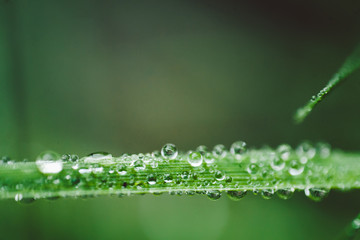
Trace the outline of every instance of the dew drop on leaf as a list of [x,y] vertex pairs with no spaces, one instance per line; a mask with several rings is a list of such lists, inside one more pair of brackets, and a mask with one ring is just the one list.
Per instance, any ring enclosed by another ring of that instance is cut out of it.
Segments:
[[190,152],[188,155],[188,163],[193,167],[197,167],[201,166],[201,165],[203,161],[203,156],[198,152]]
[[211,163],[212,165],[215,161],[215,159],[213,155],[211,154],[213,153],[207,152],[203,155],[203,157],[205,162],[210,165]]
[[156,179],[157,181],[155,174],[149,174],[147,177],[147,183],[148,181],[149,185],[153,185],[156,184]]
[[33,198],[26,198],[22,195],[24,194],[18,193],[16,194],[15,195],[14,200],[19,203],[27,204],[32,203],[36,200]]
[[230,151],[233,155],[238,156],[239,156],[244,153],[245,153],[246,149],[246,143],[243,141],[236,141],[238,142],[234,142],[231,146]]
[[276,192],[279,198],[285,200],[290,199],[293,195],[295,190],[292,188],[287,188],[285,189],[280,189],[276,191],[278,192]]
[[297,176],[303,173],[304,169],[304,165],[303,165],[297,161],[296,160],[292,160],[290,163],[289,170],[289,174],[293,176]]
[[278,145],[277,152],[281,159],[284,159],[282,160],[286,161],[290,158],[291,150],[292,150],[290,146],[286,144],[283,144],[279,146]]
[[237,201],[243,198],[247,193],[247,191],[245,190],[243,191],[227,191],[227,193],[228,197],[232,200]]
[[216,180],[221,181],[225,179],[225,175],[222,171],[218,170],[216,170],[214,174],[214,176]]
[[39,155],[36,160],[36,165],[39,171],[44,174],[56,174],[62,171],[63,167],[63,162],[60,157],[57,153],[50,151],[46,151],[48,152],[44,152]]
[[285,161],[281,158],[275,154],[271,154],[270,157],[270,165],[272,169],[276,171],[280,171],[284,169],[285,165]]
[[172,176],[170,175],[172,174],[167,173],[165,174],[164,175],[164,179],[165,183],[171,183],[173,180]]
[[106,152],[94,152],[83,158],[83,161],[86,163],[97,163],[103,160],[105,160],[112,159],[112,155]]
[[204,156],[208,151],[208,149],[205,145],[201,145],[197,147],[196,150],[198,152],[202,155]]
[[210,200],[218,200],[221,196],[221,192],[217,190],[210,190],[206,192],[206,194]]
[[261,193],[262,198],[267,200],[272,198],[274,194],[275,190],[274,192],[274,189],[264,189],[266,190],[262,190]]
[[259,168],[259,166],[257,164],[253,163],[249,165],[247,169],[248,173],[251,174],[256,174],[258,172]]
[[324,188],[306,188],[304,191],[306,196],[315,201],[318,202],[322,200],[329,195],[329,190]]
[[143,161],[141,160],[136,160],[134,163],[134,170],[138,172],[141,171],[145,170],[146,167]]
[[164,158],[169,159],[175,159],[177,157],[178,153],[178,151],[175,145],[170,143],[168,143],[163,146],[161,150],[161,154]]
[[328,158],[330,156],[331,152],[331,146],[329,144],[320,142],[320,143],[317,144],[316,147],[317,154],[322,158]]
[[219,144],[215,146],[214,147],[212,152],[214,156],[219,158],[223,158],[225,157],[227,153],[226,154],[226,149],[224,145],[220,144]]

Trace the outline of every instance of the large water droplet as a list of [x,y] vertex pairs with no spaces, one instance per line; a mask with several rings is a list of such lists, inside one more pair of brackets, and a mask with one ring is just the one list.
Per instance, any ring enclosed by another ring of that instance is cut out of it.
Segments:
[[237,201],[243,198],[247,193],[247,191],[245,190],[243,191],[227,191],[227,193],[228,197],[232,200]]
[[241,154],[245,153],[246,149],[246,143],[243,141],[238,141],[236,142],[235,142],[231,145],[230,152],[234,155],[238,157],[242,156],[241,155]]
[[287,188],[285,189],[280,189],[276,191],[278,192],[276,192],[279,198],[284,199],[282,200],[286,200],[292,197],[294,193],[295,190],[292,188]]
[[214,147],[212,152],[214,156],[220,158],[224,158],[226,155],[227,154],[225,146],[221,144],[219,144],[215,146]]
[[210,190],[206,192],[206,194],[210,200],[218,200],[221,196],[221,192],[217,190]]
[[63,162],[60,158],[60,156],[56,153],[51,151],[47,151],[39,155],[36,160],[36,165],[39,171],[44,174],[56,174],[62,171],[63,167]]
[[327,197],[329,193],[329,189],[321,188],[306,188],[304,191],[306,196],[313,200],[317,202],[322,200],[326,197]]
[[203,156],[198,152],[190,152],[188,155],[188,161],[190,165],[194,167],[198,167],[201,166],[201,165],[203,161]]
[[168,143],[163,146],[161,150],[161,154],[164,158],[169,159],[175,159],[177,157],[178,153],[178,151],[175,145],[170,143]]
[[304,170],[304,165],[303,165],[296,160],[292,160],[290,163],[289,170],[290,175],[295,176],[302,174]]

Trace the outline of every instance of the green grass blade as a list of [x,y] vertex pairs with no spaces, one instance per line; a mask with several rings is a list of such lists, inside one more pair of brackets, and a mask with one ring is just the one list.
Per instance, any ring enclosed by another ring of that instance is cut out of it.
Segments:
[[[245,150],[241,144],[237,144],[228,151],[221,145],[215,147],[213,151],[208,151],[201,148],[196,152],[174,154],[170,157],[157,153],[125,155],[118,157],[100,153],[79,159],[65,155],[62,160],[53,153],[42,154],[36,162],[22,162],[4,161],[0,165],[0,199],[12,198],[16,200],[63,197],[80,197],[104,195],[128,195],[150,193],[157,194],[166,193],[191,195],[197,193],[206,194],[209,198],[214,200],[220,197],[222,192],[226,192],[232,199],[242,197],[244,192],[249,191],[258,192],[264,199],[269,199],[277,192],[280,198],[287,198],[296,190],[304,191],[307,196],[316,201],[320,200],[325,197],[330,189],[338,189],[343,190],[360,188],[360,153],[351,153],[339,151],[332,151],[324,144],[320,144],[316,148],[306,143],[293,150],[287,145],[281,145],[276,149],[266,148]],[[171,153],[171,147],[164,152]]]
[[335,87],[340,83],[346,79],[349,75],[360,67],[360,45],[355,48],[352,54],[348,57],[344,63],[338,71],[330,80],[326,86],[316,95],[312,96],[312,97],[306,105],[298,109],[294,115],[294,119],[296,123],[301,123],[311,112],[316,105],[325,98],[326,95]]
[[345,229],[341,234],[341,235],[337,237],[337,240],[353,240],[360,239],[360,213],[356,218],[351,221],[351,222]]

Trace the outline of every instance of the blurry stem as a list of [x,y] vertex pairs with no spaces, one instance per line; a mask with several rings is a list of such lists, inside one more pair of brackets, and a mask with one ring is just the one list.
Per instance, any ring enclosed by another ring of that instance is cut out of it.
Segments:
[[[29,198],[68,197],[107,195],[126,195],[148,193],[194,192],[229,191],[265,191],[266,196],[271,195],[277,190],[284,189],[292,190],[321,189],[337,189],[344,190],[360,188],[360,153],[350,153],[335,151],[325,158],[317,155],[305,163],[300,163],[305,158],[296,156],[294,152],[290,152],[291,160],[282,162],[277,159],[275,163],[270,161],[272,151],[267,149],[254,149],[242,154],[241,159],[229,153],[226,157],[214,157],[214,162],[210,164],[204,162],[200,165],[195,167],[188,161],[187,154],[179,154],[176,159],[171,160],[150,156],[146,156],[146,163],[141,160],[132,161],[133,157],[114,157],[106,155],[97,159],[86,157],[75,161],[63,160],[28,162],[9,162],[0,164],[0,198]],[[326,195],[322,190],[315,194]]]
[[360,67],[360,45],[358,45],[350,56],[346,60],[337,73],[333,76],[325,87],[316,95],[312,96],[312,97],[305,106],[302,107],[297,110],[294,116],[295,123],[301,123],[311,112],[315,106],[325,98],[328,93],[340,83],[344,81],[348,76]]
[[350,224],[347,226],[346,227],[343,232],[337,239],[338,240],[353,240],[360,239],[360,213],[356,218],[352,220]]

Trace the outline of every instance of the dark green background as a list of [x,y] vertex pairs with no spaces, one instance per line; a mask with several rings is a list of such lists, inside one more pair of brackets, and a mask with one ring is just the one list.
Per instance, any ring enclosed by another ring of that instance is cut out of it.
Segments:
[[[122,1],[2,1],[0,6],[0,155],[8,155],[16,159],[26,158],[33,160],[39,152],[50,149],[62,153],[76,153],[82,156],[98,150],[107,151],[113,154],[147,152],[160,148],[164,143],[173,142],[183,151],[201,144],[212,146],[221,142],[227,146],[239,139],[247,141],[249,146],[260,147],[265,143],[273,147],[282,143],[297,144],[305,139],[329,142],[333,147],[348,150],[359,150],[360,95],[359,72],[354,74],[324,101],[302,125],[293,125],[292,114],[324,85],[360,40],[360,3],[356,1]],[[224,197],[215,203],[203,197],[153,196],[138,196],[126,198],[64,199],[53,201],[40,200],[26,207],[9,200],[0,202],[0,239],[331,239],[358,213],[360,196],[357,192],[344,193],[334,192],[321,203],[310,202],[302,193],[296,193],[292,200],[282,201],[277,198],[267,201],[251,194],[238,203]]]

